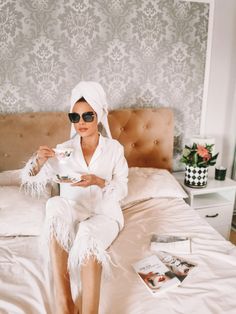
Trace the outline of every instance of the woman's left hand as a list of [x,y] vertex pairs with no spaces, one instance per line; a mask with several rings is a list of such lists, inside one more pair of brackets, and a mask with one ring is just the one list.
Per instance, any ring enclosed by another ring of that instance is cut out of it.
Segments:
[[81,181],[72,184],[72,186],[74,186],[87,187],[92,185],[96,185],[102,188],[105,186],[105,180],[93,174],[87,174],[85,175],[81,175]]

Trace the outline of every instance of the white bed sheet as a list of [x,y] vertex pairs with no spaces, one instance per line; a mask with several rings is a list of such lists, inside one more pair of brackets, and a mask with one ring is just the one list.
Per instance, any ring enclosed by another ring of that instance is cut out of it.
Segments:
[[52,288],[52,283],[49,271],[44,262],[43,257],[38,254],[38,237],[1,237],[0,240],[0,314],[56,314],[53,310],[53,299],[51,294]]
[[[108,281],[104,281],[102,286],[101,309],[101,314],[111,313],[111,308],[113,314],[178,314],[199,314],[211,314],[236,313],[236,255],[235,246],[225,239],[219,234],[192,209],[180,199],[152,199],[125,210],[126,224],[124,229],[110,250],[113,258],[117,263],[118,267],[114,269],[114,276]],[[148,250],[151,233],[172,233],[178,235],[188,235],[192,237],[192,255],[185,255],[190,260],[199,265],[190,271],[188,276],[180,286],[165,292],[155,297],[151,296],[149,292],[134,272],[130,265],[141,258],[153,254]]]
[[[127,208],[124,211],[126,225],[120,235],[109,249],[113,261],[117,266],[112,268],[113,274],[111,278],[102,280],[100,314],[169,314],[210,313],[214,314],[235,313],[236,303],[236,253],[235,246],[221,236],[181,199],[152,199]],[[0,313],[21,314],[21,313],[48,314],[54,313],[52,301],[52,282],[48,268],[44,267],[43,257],[38,255],[37,237],[19,237],[15,238],[0,238]],[[132,269],[131,264],[145,256],[152,254],[149,249],[150,235],[154,233],[169,233],[192,236],[192,254],[187,256],[189,260],[198,264],[180,286],[165,292],[156,297],[151,296]]]

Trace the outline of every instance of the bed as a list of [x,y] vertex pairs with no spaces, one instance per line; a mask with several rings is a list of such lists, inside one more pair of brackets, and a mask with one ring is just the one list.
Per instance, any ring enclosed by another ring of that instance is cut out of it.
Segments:
[[[210,313],[235,313],[236,303],[234,296],[236,292],[236,253],[235,246],[221,236],[188,205],[183,201],[186,195],[171,173],[173,153],[173,131],[174,119],[172,111],[167,108],[149,109],[123,109],[111,111],[108,116],[112,135],[124,145],[125,153],[129,166],[129,195],[121,202],[125,219],[125,227],[110,247],[109,252],[113,263],[111,276],[102,280],[99,314],[123,314]],[[0,258],[0,313],[20,314],[24,313],[45,314],[55,313],[52,295],[52,282],[50,266],[45,266],[44,257],[38,254],[37,243],[43,221],[44,205],[51,193],[55,193],[54,188],[50,187],[47,194],[38,199],[34,199],[19,192],[19,170],[40,144],[54,145],[68,139],[70,126],[65,112],[34,113],[11,114],[0,116]],[[192,254],[182,255],[197,265],[180,285],[155,297],[151,296],[143,285],[131,266],[134,262],[152,254],[150,250],[150,238],[153,233],[191,236],[192,242]],[[73,286],[73,292],[76,297],[77,287]],[[17,203],[17,208],[12,207]]]

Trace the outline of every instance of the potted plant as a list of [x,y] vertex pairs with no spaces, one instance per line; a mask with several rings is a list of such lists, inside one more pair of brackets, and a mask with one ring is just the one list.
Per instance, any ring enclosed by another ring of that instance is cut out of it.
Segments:
[[213,156],[212,151],[214,144],[208,145],[209,144],[201,145],[194,142],[191,147],[186,145],[183,150],[183,154],[180,160],[182,162],[186,165],[185,172],[185,185],[192,187],[196,187],[198,188],[205,187],[207,184],[208,171],[208,167],[215,165],[219,152]]

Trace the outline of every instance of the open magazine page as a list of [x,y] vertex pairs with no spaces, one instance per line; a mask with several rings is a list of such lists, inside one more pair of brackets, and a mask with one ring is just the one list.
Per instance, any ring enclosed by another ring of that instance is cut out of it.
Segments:
[[166,290],[172,287],[178,286],[181,282],[175,274],[169,270],[169,268],[163,263],[161,261],[156,255],[153,255],[140,260],[132,265],[134,269],[143,283],[153,296],[157,295],[161,292]]
[[171,254],[167,252],[159,252],[157,253],[159,258],[165,265],[171,271],[176,275],[181,282],[185,279],[188,274],[189,274],[190,270],[196,266],[195,264],[181,257],[176,256]]
[[191,238],[189,237],[183,236],[163,235],[153,234],[151,238],[150,245],[151,252],[152,251],[156,251],[154,252],[163,251],[179,254],[190,254],[191,252]]

